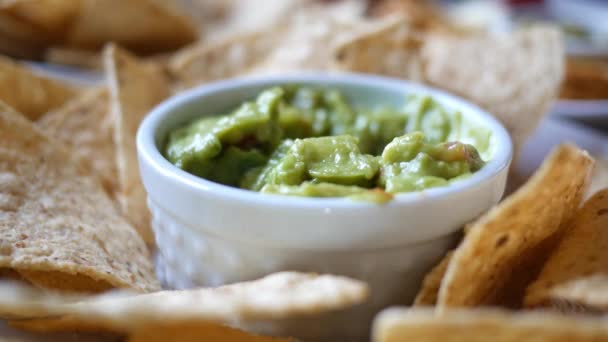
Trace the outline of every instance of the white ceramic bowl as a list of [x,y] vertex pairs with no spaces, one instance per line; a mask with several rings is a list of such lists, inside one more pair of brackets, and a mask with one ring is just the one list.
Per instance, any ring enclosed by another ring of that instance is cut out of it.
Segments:
[[[234,79],[205,85],[177,95],[158,106],[144,120],[138,132],[137,142],[142,181],[148,193],[148,202],[153,215],[153,225],[159,250],[158,271],[163,282],[170,287],[212,286],[260,277],[274,271],[291,270],[326,272],[350,276],[370,283],[372,291],[370,302],[358,310],[358,321],[350,321],[348,334],[353,336],[365,332],[372,314],[388,304],[406,304],[412,300],[423,276],[453,244],[459,229],[498,202],[504,191],[512,150],[509,134],[492,116],[459,98],[431,88],[399,80],[365,75],[345,74],[303,74],[277,77]],[[429,94],[450,110],[459,110],[467,118],[491,130],[495,148],[493,159],[469,178],[444,187],[397,195],[394,200],[384,205],[352,201],[344,198],[304,198],[261,194],[218,184],[190,174],[177,168],[164,158],[159,151],[169,131],[198,117],[224,113],[271,85],[296,84],[339,88],[354,105],[387,104],[398,108],[404,104],[406,94]],[[310,334],[324,335],[323,327],[316,325],[318,332],[305,331]]]

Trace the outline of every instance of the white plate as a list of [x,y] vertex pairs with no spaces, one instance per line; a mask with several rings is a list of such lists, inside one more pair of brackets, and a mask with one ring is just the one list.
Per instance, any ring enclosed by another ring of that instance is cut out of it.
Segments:
[[579,121],[600,130],[608,131],[608,99],[602,100],[557,100],[551,110],[551,115],[557,117]]

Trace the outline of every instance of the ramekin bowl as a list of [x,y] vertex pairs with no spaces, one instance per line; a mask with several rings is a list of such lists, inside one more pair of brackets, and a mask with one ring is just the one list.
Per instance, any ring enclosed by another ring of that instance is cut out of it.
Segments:
[[[388,305],[407,304],[412,300],[424,275],[453,244],[460,228],[497,203],[503,194],[512,153],[511,140],[502,125],[489,114],[462,99],[433,88],[400,80],[360,74],[300,74],[296,75],[233,79],[204,85],[174,96],[158,106],[145,119],[138,130],[137,143],[141,175],[148,197],[158,249],[157,269],[162,281],[169,287],[182,288],[217,285],[256,278],[280,270],[314,271],[344,275],[369,282],[371,289],[371,299],[358,310],[358,322],[350,320],[347,336],[357,336],[367,329],[373,313]],[[226,186],[197,177],[176,167],[164,158],[160,151],[169,131],[198,117],[224,113],[268,87],[287,84],[308,85],[339,88],[354,105],[385,104],[399,106],[404,103],[406,94],[430,95],[450,110],[459,110],[463,116],[491,130],[494,148],[493,158],[481,169],[468,178],[443,187],[418,192],[399,194],[389,203],[381,205],[340,198],[304,198],[262,194]],[[324,334],[321,327],[314,335]]]

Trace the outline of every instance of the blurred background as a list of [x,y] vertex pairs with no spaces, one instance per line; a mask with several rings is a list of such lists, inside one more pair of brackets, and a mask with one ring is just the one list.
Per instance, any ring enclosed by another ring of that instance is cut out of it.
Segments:
[[[279,22],[305,2],[322,6],[334,5],[342,0],[161,0],[157,1],[89,0],[0,0],[0,53],[25,61],[36,69],[78,84],[93,84],[101,79],[99,51],[105,42],[114,41],[140,55],[161,61],[166,55],[191,44],[203,44]],[[350,1],[360,7],[363,15],[372,18],[401,14],[424,29],[432,30],[447,24],[467,32],[507,32],[533,23],[548,22],[558,25],[562,30],[567,53],[567,70],[560,96],[523,151],[517,170],[524,176],[529,174],[536,168],[553,145],[566,140],[575,142],[599,158],[608,159],[608,0],[360,0]],[[188,17],[190,25],[179,20],[179,16]],[[299,49],[286,49],[286,54],[298,53]],[[167,12],[151,7],[150,2],[159,8],[165,6]]]

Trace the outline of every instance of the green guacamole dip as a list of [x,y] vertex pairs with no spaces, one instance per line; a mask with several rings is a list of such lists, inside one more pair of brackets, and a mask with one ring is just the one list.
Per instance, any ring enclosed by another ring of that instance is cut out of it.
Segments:
[[404,108],[379,107],[371,109],[353,107],[338,90],[305,87],[276,87],[263,91],[254,101],[246,102],[227,115],[202,118],[170,132],[164,152],[167,159],[181,169],[206,179],[226,185],[266,193],[313,197],[346,197],[382,203],[390,200],[395,193],[418,191],[433,187],[444,186],[455,180],[464,178],[483,167],[483,158],[491,158],[492,142],[490,131],[467,122],[459,113],[450,113],[430,97],[408,97]]

